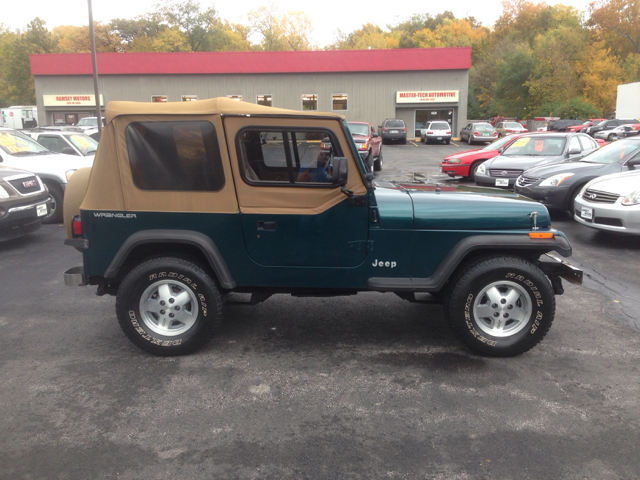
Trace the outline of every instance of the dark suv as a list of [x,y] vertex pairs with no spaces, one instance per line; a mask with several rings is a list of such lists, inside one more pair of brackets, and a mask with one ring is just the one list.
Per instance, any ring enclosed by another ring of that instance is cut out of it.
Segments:
[[379,129],[378,133],[382,139],[383,143],[394,142],[401,142],[402,144],[406,144],[407,134],[407,129],[403,120],[399,119],[387,119],[377,128]]
[[576,126],[581,125],[584,123],[582,120],[570,119],[561,119],[559,120],[555,120],[550,122],[547,127],[547,131],[551,131],[566,132],[568,127]]
[[[390,292],[409,302],[443,303],[447,321],[458,338],[475,351],[491,356],[510,356],[525,352],[541,341],[554,321],[555,295],[563,293],[561,277],[579,284],[583,274],[548,252],[571,255],[571,246],[563,233],[551,228],[549,213],[542,204],[511,193],[475,187],[402,183],[375,183],[358,152],[351,130],[342,116],[332,113],[292,111],[221,98],[168,104],[112,102],[106,106],[107,123],[92,169],[81,169],[72,176],[64,200],[66,243],[82,250],[82,265],[65,272],[66,285],[96,285],[98,294],[115,295],[118,322],[129,339],[144,350],[161,355],[186,354],[205,344],[221,323],[223,311],[237,293],[251,294],[250,306],[264,301],[276,293],[298,296],[351,296],[360,292]],[[296,313],[286,312],[294,323]]]
[[583,131],[593,137],[595,133],[604,130],[609,130],[621,125],[632,124],[639,122],[637,119],[612,119],[603,121],[594,126],[588,127]]

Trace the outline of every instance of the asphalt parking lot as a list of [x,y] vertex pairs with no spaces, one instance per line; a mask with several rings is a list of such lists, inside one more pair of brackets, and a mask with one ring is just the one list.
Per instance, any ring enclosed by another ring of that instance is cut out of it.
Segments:
[[[585,270],[584,286],[565,284],[566,293],[557,298],[556,321],[542,343],[524,356],[505,359],[484,358],[469,353],[452,336],[439,305],[410,304],[391,294],[366,293],[351,297],[301,299],[280,294],[257,306],[226,308],[224,325],[211,344],[195,355],[177,358],[155,358],[135,348],[118,329],[112,297],[95,297],[93,287],[64,287],[62,272],[81,263],[80,253],[63,245],[64,230],[51,224],[29,236],[0,245],[0,479],[314,478],[518,478],[553,479],[632,478],[640,477],[640,279],[640,241],[589,229],[560,212],[552,216],[554,226],[567,234],[575,250],[569,261]],[[440,158],[468,146],[409,144],[385,146],[383,171],[375,175],[380,180],[466,183],[439,175]]]

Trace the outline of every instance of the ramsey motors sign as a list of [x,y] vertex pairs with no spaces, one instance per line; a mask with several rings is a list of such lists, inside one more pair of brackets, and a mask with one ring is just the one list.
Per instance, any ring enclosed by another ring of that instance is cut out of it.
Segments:
[[[43,95],[43,102],[44,106],[95,106],[95,95],[81,94],[73,94],[71,95]],[[103,96],[100,94],[100,104],[104,106]]]
[[428,103],[459,102],[459,90],[453,90],[451,91],[397,91],[396,98],[396,103]]

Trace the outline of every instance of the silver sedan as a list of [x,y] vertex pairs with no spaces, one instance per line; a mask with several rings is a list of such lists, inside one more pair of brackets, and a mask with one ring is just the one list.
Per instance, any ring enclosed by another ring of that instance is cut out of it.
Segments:
[[640,234],[640,170],[601,176],[586,184],[574,202],[574,219],[582,224],[596,229],[629,234]]

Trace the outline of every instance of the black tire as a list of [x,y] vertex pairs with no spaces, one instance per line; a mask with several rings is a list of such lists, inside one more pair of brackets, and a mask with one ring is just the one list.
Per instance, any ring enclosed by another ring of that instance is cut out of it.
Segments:
[[42,222],[46,224],[60,223],[63,219],[63,204],[64,194],[62,188],[56,183],[49,182],[45,182],[49,190],[49,192],[52,198],[49,215]]
[[467,141],[468,145],[472,145],[471,136],[470,134],[467,139]]
[[[453,282],[445,303],[445,307],[450,326],[458,339],[477,353],[489,356],[504,357],[522,354],[537,345],[549,331],[555,315],[555,298],[550,282],[543,272],[531,262],[519,257],[509,256],[483,258],[464,269]],[[489,297],[494,295],[493,304]],[[502,320],[496,324],[496,318]]]
[[401,142],[404,146],[407,142],[406,137],[405,139],[404,138]]
[[614,141],[612,140],[617,139],[617,135],[615,134],[609,134],[607,138],[608,141]]
[[448,145],[450,144],[450,139],[446,140],[445,139],[445,144]]
[[[172,257],[163,257],[145,261],[129,272],[119,286],[116,299],[116,312],[121,329],[132,342],[144,350],[155,355],[170,356],[189,354],[202,347],[212,336],[216,328],[221,324],[223,301],[215,282],[208,273],[195,263],[185,259]],[[141,312],[141,304],[145,297],[150,306],[148,310]]]
[[383,160],[382,148],[380,148],[379,154],[375,161],[374,162],[374,171],[378,172],[382,170]]
[[372,172],[373,170],[373,161],[372,152],[373,151],[369,150],[367,156],[364,161],[366,168],[368,172]]
[[575,209],[574,208],[575,200],[579,195],[581,191],[585,184],[581,184],[571,191],[568,198],[566,208],[567,211],[573,218]]
[[482,163],[484,161],[474,162],[471,166],[470,165],[468,177],[470,180],[475,181],[475,178],[477,170]]

